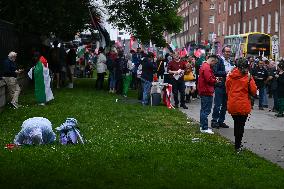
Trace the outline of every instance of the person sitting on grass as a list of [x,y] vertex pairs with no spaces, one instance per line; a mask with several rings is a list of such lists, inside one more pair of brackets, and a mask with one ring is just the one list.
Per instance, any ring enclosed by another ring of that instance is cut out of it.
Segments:
[[280,74],[276,75],[277,79],[277,86],[278,102],[278,113],[275,115],[278,117],[284,117],[284,61],[281,61],[278,66],[279,73]]

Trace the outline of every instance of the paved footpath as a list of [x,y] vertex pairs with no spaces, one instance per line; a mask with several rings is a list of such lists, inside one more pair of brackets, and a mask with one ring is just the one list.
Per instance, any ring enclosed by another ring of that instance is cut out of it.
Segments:
[[[254,109],[246,123],[245,131],[244,135],[243,142],[244,147],[261,156],[275,163],[284,168],[284,118],[278,118],[274,116],[276,114],[273,112],[269,112],[269,109],[262,110],[258,110],[257,100]],[[198,99],[188,104],[189,109],[187,110],[180,108],[181,111],[187,114],[187,116],[194,120],[199,122],[200,110],[200,100]],[[230,114],[226,114],[226,118],[225,123],[231,127],[229,128],[212,129],[213,131],[219,133],[230,140],[234,142],[233,120]],[[210,128],[210,122],[212,117],[210,113],[208,119]]]

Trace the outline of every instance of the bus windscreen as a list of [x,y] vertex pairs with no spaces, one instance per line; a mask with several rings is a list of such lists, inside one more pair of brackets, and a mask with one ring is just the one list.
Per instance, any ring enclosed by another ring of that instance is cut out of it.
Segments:
[[253,55],[262,55],[264,53],[265,56],[269,56],[270,54],[270,37],[268,35],[258,34],[252,34],[248,36],[248,46],[247,53]]

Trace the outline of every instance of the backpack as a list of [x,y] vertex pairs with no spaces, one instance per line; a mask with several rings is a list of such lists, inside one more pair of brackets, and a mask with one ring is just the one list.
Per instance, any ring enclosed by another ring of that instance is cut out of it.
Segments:
[[84,142],[79,130],[79,129],[77,126],[77,120],[74,118],[67,118],[66,120],[61,126],[56,128],[57,132],[58,130],[60,135],[59,140],[59,142],[64,145],[71,144],[77,144],[79,143],[84,144]]

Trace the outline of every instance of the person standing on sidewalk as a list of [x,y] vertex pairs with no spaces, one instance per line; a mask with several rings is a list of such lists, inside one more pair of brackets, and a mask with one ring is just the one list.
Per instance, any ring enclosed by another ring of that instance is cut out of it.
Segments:
[[257,89],[255,82],[253,78],[248,71],[249,69],[249,64],[247,60],[242,58],[237,61],[236,66],[227,78],[226,83],[226,91],[228,95],[228,100],[227,104],[228,108],[228,112],[231,114],[234,121],[234,126],[235,146],[235,150],[239,153],[242,148],[242,138],[243,136],[245,123],[249,113],[251,112],[251,108],[250,95],[255,96]]
[[278,103],[278,113],[275,115],[278,117],[284,117],[284,62],[282,61],[281,61],[278,66],[279,72],[279,73],[280,74],[276,75],[277,79],[277,87]]
[[173,92],[175,104],[174,108],[179,108],[179,102],[178,93],[180,93],[180,107],[182,107],[184,109],[188,109],[188,108],[185,104],[185,90],[184,73],[186,69],[186,63],[185,61],[181,61],[179,56],[178,54],[174,54],[173,58],[175,58],[169,63],[168,67],[168,71],[170,75],[171,73],[171,83],[173,87]]
[[264,96],[267,95],[266,92],[266,81],[268,77],[268,72],[264,67],[264,62],[261,58],[258,63],[258,66],[254,69],[252,74],[256,82],[257,87],[259,91],[259,110],[264,110]]
[[218,58],[216,55],[213,55],[209,56],[207,61],[203,63],[199,71],[198,84],[198,92],[201,100],[200,119],[200,130],[202,133],[215,134],[212,130],[208,128],[208,116],[211,112],[212,104],[213,103],[214,85],[218,82],[215,76],[214,75],[212,67],[218,62]]
[[17,80],[17,74],[21,73],[24,70],[17,70],[15,60],[16,62],[17,55],[18,54],[14,52],[10,52],[8,55],[8,58],[4,61],[3,68],[3,80],[6,82],[8,90],[12,100],[11,101],[11,105],[16,109],[20,107],[20,106],[18,103],[18,98],[21,90]]
[[211,123],[211,127],[214,128],[218,128],[220,127],[225,128],[229,128],[229,126],[224,123],[227,109],[227,96],[225,86],[226,77],[229,72],[233,69],[233,64],[231,60],[230,59],[231,53],[231,49],[227,46],[225,46],[222,51],[223,55],[223,56],[219,58],[218,62],[214,67],[214,75],[219,78],[220,82],[216,83],[215,88],[214,106],[213,111]]

